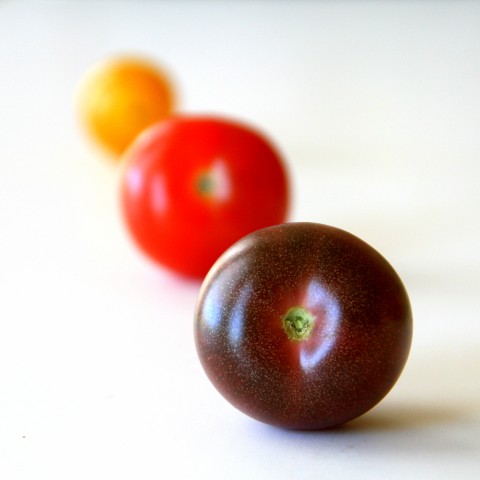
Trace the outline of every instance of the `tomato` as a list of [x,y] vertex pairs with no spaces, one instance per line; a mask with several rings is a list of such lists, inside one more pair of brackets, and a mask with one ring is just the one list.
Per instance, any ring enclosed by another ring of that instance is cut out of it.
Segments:
[[363,414],[380,401],[394,385],[406,362],[412,339],[412,314],[406,290],[393,268],[378,252],[354,235],[333,227],[312,223],[290,223],[259,230],[240,240],[219,258],[205,279],[200,291],[195,314],[195,340],[199,358],[211,382],[233,405],[246,414],[265,423],[295,429],[320,429],[339,425]]
[[164,71],[150,61],[136,57],[118,57],[107,59],[91,67],[80,85],[78,95],[78,105],[80,117],[87,130],[96,141],[118,157],[123,153],[140,132],[149,126],[168,117],[172,112],[174,101],[173,88],[170,80]]
[[151,128],[139,137],[126,154],[125,167],[121,182],[121,200],[124,219],[131,236],[142,251],[159,264],[185,276],[203,278],[218,256],[233,243],[245,235],[257,229],[285,221],[289,200],[288,177],[280,155],[263,135],[250,127],[224,118],[194,116],[184,116],[170,119]]

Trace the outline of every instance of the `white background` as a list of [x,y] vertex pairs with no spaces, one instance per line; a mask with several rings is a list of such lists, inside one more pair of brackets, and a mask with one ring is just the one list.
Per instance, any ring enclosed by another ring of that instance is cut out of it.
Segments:
[[[349,478],[480,479],[480,2],[307,1],[40,2],[2,2],[0,6],[0,471],[1,479],[266,479]],[[123,52],[149,55],[170,70],[178,89],[180,111],[217,113],[243,119],[265,131],[283,152],[293,179],[294,201],[290,219],[325,222],[349,230],[374,246],[394,265],[408,288],[414,312],[415,332],[411,356],[402,377],[387,398],[371,412],[341,428],[317,433],[290,432],[263,425],[234,410],[211,386],[198,363],[192,337],[192,316],[199,285],[179,279],[147,261],[126,238],[117,207],[118,166],[88,140],[75,117],[74,94],[82,74],[97,59]]]

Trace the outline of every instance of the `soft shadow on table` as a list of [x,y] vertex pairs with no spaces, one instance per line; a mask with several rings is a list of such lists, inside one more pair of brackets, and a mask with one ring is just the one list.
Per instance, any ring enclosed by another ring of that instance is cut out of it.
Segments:
[[257,425],[255,437],[262,438],[262,445],[266,438],[277,445],[300,449],[307,454],[336,454],[349,451],[364,452],[375,451],[378,455],[398,457],[399,454],[416,455],[420,452],[433,458],[440,458],[444,455],[461,458],[477,448],[462,432],[461,425],[476,423],[478,416],[478,408],[473,404],[427,404],[419,405],[398,403],[377,407],[363,416],[337,427],[316,431],[300,431],[279,429],[263,425],[262,429]]
[[293,430],[278,428],[263,424],[257,424],[262,429],[279,434],[281,432],[286,433],[290,436],[313,437],[317,436],[321,437],[366,434],[378,434],[426,430],[435,427],[467,422],[477,409],[474,404],[469,405],[465,403],[456,405],[430,405],[426,404],[420,405],[395,404],[386,406],[378,406],[362,416],[344,424],[335,427],[319,430]]
[[466,405],[451,406],[447,405],[390,405],[392,406],[379,407],[352,421],[330,430],[336,431],[355,432],[362,431],[367,432],[394,431],[410,429],[418,429],[431,426],[448,424],[467,420],[471,409]]

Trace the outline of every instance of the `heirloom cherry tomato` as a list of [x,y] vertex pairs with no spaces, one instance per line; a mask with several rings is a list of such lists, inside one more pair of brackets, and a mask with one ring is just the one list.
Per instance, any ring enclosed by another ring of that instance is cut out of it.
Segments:
[[274,148],[261,134],[242,124],[220,118],[185,116],[170,119],[152,127],[139,137],[126,154],[125,167],[121,183],[121,197],[126,224],[134,240],[145,253],[160,264],[186,276],[203,278],[218,256],[234,242],[254,230],[285,221],[288,203],[288,190],[287,175],[279,155]]
[[269,424],[295,429],[320,429],[342,424],[368,411],[388,393],[400,375],[408,356],[412,334],[412,318],[409,300],[402,282],[391,266],[377,251],[355,236],[337,228],[313,223],[292,223],[262,229],[243,238],[220,257],[205,279],[200,292],[195,315],[195,340],[200,361],[213,384],[235,407],[254,418]]
[[173,93],[170,81],[165,73],[150,61],[134,57],[121,57],[109,59],[99,63],[90,69],[80,86],[78,98],[79,114],[89,133],[101,144],[117,156],[121,155],[139,133],[149,126],[165,118],[171,114],[173,106]]

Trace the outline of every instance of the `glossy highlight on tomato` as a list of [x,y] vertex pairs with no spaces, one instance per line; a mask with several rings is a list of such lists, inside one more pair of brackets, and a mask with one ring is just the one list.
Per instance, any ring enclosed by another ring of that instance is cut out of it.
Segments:
[[263,134],[244,124],[223,118],[196,116],[178,116],[155,125],[142,134],[126,153],[124,170],[121,181],[121,200],[124,219],[131,236],[143,252],[161,265],[182,275],[202,279],[221,253],[237,240],[254,230],[286,221],[289,200],[289,189],[287,173],[280,154]]
[[407,293],[399,277],[390,264],[374,249],[354,235],[334,227],[313,223],[289,223],[259,230],[243,238],[223,254],[214,265],[202,285],[196,308],[194,330],[198,355],[207,376],[223,396],[242,412],[265,423],[293,429],[321,429],[336,426],[360,416],[379,402],[395,384],[406,363],[412,339],[412,313]]

